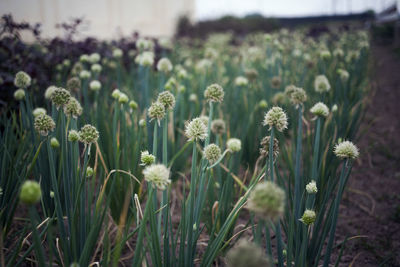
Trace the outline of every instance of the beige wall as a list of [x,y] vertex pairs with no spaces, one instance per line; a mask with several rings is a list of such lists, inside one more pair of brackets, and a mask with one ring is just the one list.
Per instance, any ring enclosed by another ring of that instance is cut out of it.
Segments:
[[84,16],[89,23],[82,35],[106,39],[116,38],[122,35],[127,35],[135,31],[147,36],[170,36],[174,33],[177,20],[180,15],[186,14],[192,19],[194,18],[195,8],[195,0],[0,0],[0,8],[1,14],[11,13],[17,21],[38,22],[42,23],[42,29],[44,37],[52,37],[62,35],[62,31],[54,26],[58,23],[68,21],[69,19]]

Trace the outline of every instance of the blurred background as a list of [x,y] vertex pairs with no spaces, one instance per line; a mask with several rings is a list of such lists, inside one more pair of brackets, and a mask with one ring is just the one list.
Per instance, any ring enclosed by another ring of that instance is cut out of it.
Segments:
[[[136,32],[153,37],[170,37],[177,33],[182,35],[182,31],[194,31],[199,34],[202,30],[187,27],[203,23],[223,18],[226,25],[231,23],[233,19],[252,19],[252,28],[264,18],[269,18],[269,26],[264,20],[261,27],[266,30],[279,26],[280,18],[306,18],[318,16],[336,17],[341,15],[360,14],[378,15],[385,11],[392,9],[383,19],[398,20],[398,8],[400,0],[304,0],[300,1],[296,0],[197,0],[70,0],[2,0],[0,4],[1,14],[11,14],[15,21],[25,21],[29,23],[41,23],[41,37],[54,37],[61,36],[64,32],[60,24],[79,18],[83,20],[79,33],[81,38],[89,36],[104,39],[113,39],[129,35]],[[27,34],[23,38],[28,39],[33,38]]]

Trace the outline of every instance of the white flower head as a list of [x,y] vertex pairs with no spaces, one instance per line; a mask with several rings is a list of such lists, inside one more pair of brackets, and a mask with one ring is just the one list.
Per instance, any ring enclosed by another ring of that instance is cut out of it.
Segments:
[[206,126],[201,118],[195,118],[186,125],[185,134],[188,137],[189,141],[194,140],[204,140],[207,136],[207,126]]
[[148,166],[143,170],[143,174],[146,181],[151,182],[153,186],[157,187],[160,190],[165,190],[167,186],[171,183],[171,180],[169,179],[170,173],[169,169],[164,165],[162,164],[155,164]]

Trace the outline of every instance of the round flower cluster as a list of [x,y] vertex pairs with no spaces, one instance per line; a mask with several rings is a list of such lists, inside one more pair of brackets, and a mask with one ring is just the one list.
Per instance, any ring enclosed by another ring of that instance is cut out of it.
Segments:
[[194,140],[204,140],[207,136],[207,126],[206,126],[201,118],[195,118],[186,125],[185,131],[185,135],[188,137],[189,141]]
[[161,92],[158,96],[157,101],[158,102],[162,104],[163,104],[165,109],[173,109],[175,105],[175,99],[174,95],[171,92],[167,91],[163,91],[165,92]]
[[148,110],[148,114],[151,119],[151,120],[156,119],[160,122],[160,120],[164,118],[165,114],[165,108],[163,104],[157,101],[152,103]]
[[314,83],[314,87],[316,92],[321,93],[327,92],[329,91],[331,87],[329,81],[325,75],[318,75],[315,79]]
[[315,222],[316,218],[316,214],[315,211],[308,209],[306,209],[303,214],[302,218],[298,220],[300,220],[303,223],[308,226],[309,225]]
[[73,77],[71,78],[67,81],[67,85],[66,86],[68,90],[73,91],[79,91],[79,90],[81,87],[81,82],[79,78],[77,77]]
[[266,257],[264,252],[262,248],[251,242],[247,241],[243,239],[238,242],[238,244],[227,253],[226,259],[228,267],[254,267],[263,266],[265,267],[272,266],[270,260]]
[[89,59],[90,63],[94,64],[100,61],[101,58],[100,54],[96,53],[92,53],[89,57]]
[[25,93],[24,89],[17,89],[14,93],[14,98],[19,101],[24,99],[25,97]]
[[35,118],[34,122],[34,126],[35,130],[39,132],[42,136],[47,136],[49,131],[53,131],[56,125],[55,124],[54,120],[50,116],[43,114],[45,115],[40,115]]
[[39,107],[37,108],[35,108],[32,113],[35,118],[40,115],[46,115],[47,113],[46,109]]
[[71,116],[76,119],[77,117],[81,115],[83,110],[79,102],[76,98],[72,97],[70,97],[68,101],[64,106],[64,112],[66,116]]
[[154,53],[152,52],[147,51],[143,52],[137,56],[135,61],[140,65],[143,66],[152,66],[154,63]]
[[93,64],[91,67],[91,71],[96,74],[98,74],[102,71],[102,67],[101,65],[96,63],[97,64]]
[[209,86],[205,89],[204,95],[208,102],[222,102],[224,97],[224,91],[222,87],[220,85],[216,84],[213,84]]
[[79,74],[79,77],[82,79],[88,79],[92,76],[91,75],[90,71],[86,70],[82,70]]
[[297,87],[294,85],[290,85],[286,86],[286,87],[284,92],[287,97],[290,97],[292,93],[296,90]]
[[313,179],[311,182],[306,185],[306,192],[309,194],[316,194],[318,191],[316,183]]
[[281,85],[281,80],[280,76],[274,76],[273,78],[272,76],[271,83],[271,87],[277,89],[279,89]]
[[358,149],[352,142],[348,141],[343,141],[336,145],[334,149],[334,152],[336,156],[342,159],[356,159],[359,155],[359,151]]
[[276,221],[283,215],[285,204],[285,192],[281,188],[271,181],[268,181],[257,184],[251,193],[248,200],[247,208],[255,213],[262,218],[268,220]]
[[79,140],[83,143],[87,145],[89,145],[92,143],[98,142],[97,141],[99,137],[99,133],[95,127],[89,124],[86,124],[80,129],[79,134]]
[[350,73],[343,69],[338,69],[337,72],[339,75],[342,82],[346,82],[349,78],[350,75],[348,74]]
[[241,150],[241,140],[240,140],[236,138],[231,138],[229,139],[228,139],[226,144],[227,148],[228,149],[232,152],[237,152]]
[[204,153],[203,153],[205,157],[209,162],[211,164],[215,163],[220,157],[221,155],[221,149],[215,144],[210,144],[204,148]]
[[218,135],[222,135],[225,131],[226,125],[225,127],[225,122],[221,119],[215,119],[217,120],[213,120],[211,124],[211,130],[214,134]]
[[279,131],[281,132],[288,127],[288,122],[286,114],[281,107],[272,107],[265,115],[263,123],[264,126],[269,125],[271,130],[272,127],[274,127]]
[[291,92],[290,96],[290,100],[292,104],[297,106],[300,105],[307,100],[307,95],[304,89],[298,87],[294,87],[296,88]]
[[317,102],[310,110],[310,112],[316,116],[323,117],[327,117],[329,114],[329,109],[324,103],[320,102]]
[[157,63],[157,70],[162,72],[166,73],[170,72],[173,68],[171,61],[167,58],[161,58]]
[[86,177],[88,178],[93,176],[94,172],[93,168],[89,166],[88,166],[86,170]]
[[114,50],[113,48],[112,54],[114,58],[118,59],[122,57],[123,55],[123,51],[119,48],[115,48]]
[[242,76],[237,76],[239,77],[236,77],[234,81],[235,85],[239,87],[243,87],[248,85],[248,80],[247,78]]
[[58,109],[68,103],[69,99],[70,99],[71,95],[69,91],[63,88],[56,88],[51,95],[50,99],[56,107]]
[[[260,144],[261,144],[260,152],[261,156],[266,157],[268,157],[269,153],[270,137],[271,136],[267,136],[263,138]],[[273,157],[276,158],[279,154],[279,141],[275,138],[274,137],[273,150]]]
[[111,98],[118,99],[119,99],[121,92],[119,89],[114,89],[112,92],[111,96],[113,97]]
[[118,101],[120,104],[124,104],[128,103],[129,99],[127,95],[124,93],[120,92],[119,99],[118,97]]
[[14,83],[16,87],[25,89],[26,88],[30,86],[31,82],[31,78],[26,72],[20,71],[15,75]]
[[22,184],[20,193],[19,197],[20,201],[28,205],[32,205],[35,204],[40,201],[42,193],[41,190],[39,183],[35,181],[27,180],[29,181],[26,181]]
[[259,108],[264,109],[268,107],[268,104],[266,100],[262,99],[258,104]]
[[247,78],[251,81],[253,81],[257,79],[258,75],[258,73],[256,69],[247,69],[246,71],[245,69],[245,74]]
[[148,166],[143,170],[143,174],[146,181],[150,182],[160,190],[165,190],[167,186],[171,183],[171,180],[169,179],[170,173],[169,169],[164,165],[162,164],[155,164]]
[[74,130],[70,130],[68,134],[68,140],[71,142],[77,142],[80,138],[78,131]]
[[96,80],[92,80],[94,81],[91,81],[89,86],[92,91],[99,91],[101,89],[101,85],[100,81]]
[[146,150],[147,151],[142,151],[141,154],[141,165],[144,166],[152,165],[155,161],[155,156],[151,154]]

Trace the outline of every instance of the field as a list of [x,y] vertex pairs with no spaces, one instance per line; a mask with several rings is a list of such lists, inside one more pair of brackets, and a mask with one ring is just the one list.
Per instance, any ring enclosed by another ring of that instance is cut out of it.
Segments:
[[[256,266],[328,266],[350,264],[362,256],[347,247],[365,238],[365,234],[344,227],[343,214],[363,218],[353,209],[342,209],[342,198],[347,204],[350,194],[358,195],[361,210],[374,213],[364,202],[370,195],[351,180],[352,169],[362,170],[368,148],[364,137],[370,129],[367,124],[375,114],[367,109],[372,91],[370,37],[368,31],[357,29],[336,29],[314,36],[309,35],[306,28],[236,36],[231,34],[211,34],[206,39],[180,38],[175,40],[134,37],[108,42],[91,39],[77,42],[70,39],[39,40],[28,44],[19,40],[17,31],[10,27],[2,37],[2,104],[0,121],[1,139],[0,219],[2,231],[0,242],[1,266]],[[393,261],[393,254],[382,256],[377,263]]]

